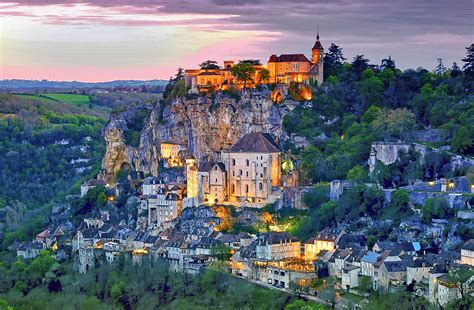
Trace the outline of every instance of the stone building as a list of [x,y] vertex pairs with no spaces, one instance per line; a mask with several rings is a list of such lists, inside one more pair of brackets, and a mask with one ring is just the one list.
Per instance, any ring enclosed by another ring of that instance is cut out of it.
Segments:
[[326,250],[330,251],[336,249],[336,245],[340,238],[345,234],[344,230],[336,228],[330,228],[328,227],[323,230],[314,238],[309,239],[305,244],[305,259],[309,259],[314,260],[318,255],[321,251]]
[[180,213],[182,209],[183,193],[183,189],[177,185],[167,185],[162,187],[160,187],[154,194],[148,195],[144,201],[146,204],[148,212],[148,227],[165,228],[164,225],[175,219]]
[[300,242],[295,239],[289,234],[286,232],[271,232],[267,233],[263,233],[259,235],[257,240],[256,247],[256,258],[259,260],[279,260],[291,258],[300,258],[301,254],[301,246]]
[[242,206],[262,207],[267,203],[273,203],[280,197],[281,189],[281,153],[270,135],[266,133],[252,133],[244,136],[229,149],[221,153],[222,162],[207,162],[196,164],[195,159],[191,158],[186,160],[187,192],[186,206],[194,206],[202,204],[227,203]]
[[[320,86],[323,82],[323,63],[324,49],[319,39],[319,34],[317,34],[316,40],[311,51],[311,60],[307,58],[304,54],[283,54],[279,56],[275,54],[271,55],[266,65],[254,65],[255,72],[252,78],[254,82],[252,86],[262,82],[285,84],[289,84],[292,82],[307,83],[305,84],[316,83]],[[224,89],[233,84],[240,88],[243,85],[231,74],[231,68],[235,65],[234,61],[229,60],[224,62],[223,68],[215,69],[189,69],[185,70],[185,87],[193,92],[199,92],[213,90]],[[270,78],[269,81],[261,81],[259,71],[263,69],[268,69]]]
[[182,158],[181,154],[186,150],[186,146],[167,141],[166,142],[162,142],[160,146],[161,150],[161,158],[165,160],[164,164],[166,168],[167,167],[178,167],[183,166]]

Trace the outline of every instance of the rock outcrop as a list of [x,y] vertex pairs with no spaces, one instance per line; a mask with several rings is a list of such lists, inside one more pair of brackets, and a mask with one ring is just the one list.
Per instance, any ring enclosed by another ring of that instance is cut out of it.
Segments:
[[[158,175],[161,142],[167,141],[187,146],[188,151],[198,160],[219,160],[220,152],[234,144],[237,140],[247,133],[260,132],[268,132],[274,135],[277,140],[281,139],[284,134],[282,126],[283,116],[298,104],[289,100],[282,105],[277,105],[272,102],[267,94],[249,93],[242,95],[238,100],[219,94],[214,98],[196,96],[189,98],[179,98],[163,109],[162,118],[158,117],[161,111],[159,106],[146,105],[133,108],[118,114],[113,115],[103,131],[106,142],[106,153],[102,162],[102,178],[109,179],[122,167],[127,165],[137,171],[142,171],[146,174]],[[152,110],[147,119],[141,132],[139,147],[133,147],[126,144],[124,138],[124,131],[135,113],[144,109]]]

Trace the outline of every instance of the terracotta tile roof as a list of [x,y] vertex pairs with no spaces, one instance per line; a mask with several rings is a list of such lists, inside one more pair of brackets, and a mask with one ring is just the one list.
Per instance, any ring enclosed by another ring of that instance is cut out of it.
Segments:
[[271,153],[280,152],[278,148],[270,134],[266,133],[252,133],[244,136],[227,151],[228,152],[236,153],[237,152],[263,153]]

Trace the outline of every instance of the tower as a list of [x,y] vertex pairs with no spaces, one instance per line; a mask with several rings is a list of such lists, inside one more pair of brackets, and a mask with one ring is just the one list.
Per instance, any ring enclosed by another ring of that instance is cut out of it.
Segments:
[[318,74],[317,79],[318,85],[321,85],[323,81],[323,64],[324,48],[323,48],[321,43],[320,42],[319,33],[319,29],[318,28],[316,39],[316,41],[312,49],[312,61],[315,66],[317,66],[317,70]]
[[186,159],[186,168],[187,190],[187,196],[188,198],[192,198],[197,196],[198,188],[197,167],[196,166],[194,155],[193,157],[191,153]]

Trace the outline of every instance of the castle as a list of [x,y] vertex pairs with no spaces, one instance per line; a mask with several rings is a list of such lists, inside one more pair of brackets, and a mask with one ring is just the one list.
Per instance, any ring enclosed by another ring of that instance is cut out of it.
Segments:
[[[254,85],[262,82],[260,79],[260,71],[264,69],[269,70],[269,80],[264,82],[280,84],[288,84],[291,82],[296,82],[309,84],[316,83],[321,86],[323,79],[323,61],[324,49],[319,39],[319,33],[311,51],[311,61],[303,54],[293,54],[271,55],[266,65],[254,65],[255,72],[253,77]],[[203,92],[213,90],[225,89],[231,85],[235,85],[238,88],[242,87],[241,83],[232,75],[231,68],[236,65],[234,61],[224,61],[224,65],[222,69],[189,69],[185,70],[185,87],[192,92]]]
[[229,149],[221,152],[221,162],[205,162],[197,164],[192,156],[186,160],[187,187],[187,201],[182,203],[188,206],[196,206],[204,204],[225,203],[241,206],[263,207],[267,203],[271,203],[277,200],[280,193],[281,177],[281,153],[270,135],[266,133],[252,133],[244,136]]

